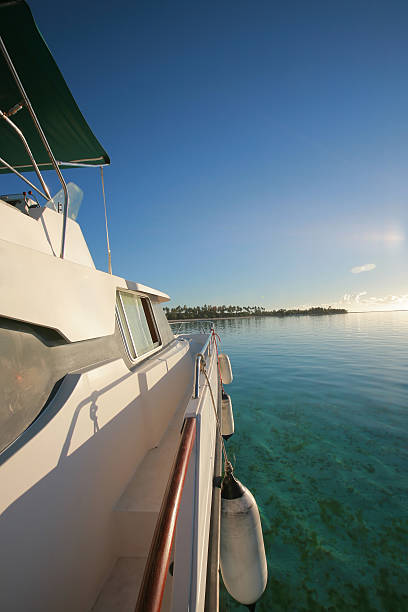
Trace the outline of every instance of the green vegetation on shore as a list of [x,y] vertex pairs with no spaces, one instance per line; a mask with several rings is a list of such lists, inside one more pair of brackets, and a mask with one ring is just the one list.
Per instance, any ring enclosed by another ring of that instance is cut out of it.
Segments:
[[173,308],[163,307],[168,320],[212,319],[221,318],[264,316],[282,317],[291,316],[312,316],[341,314],[346,314],[348,310],[335,308],[314,307],[307,309],[291,309],[289,310],[283,309],[267,311],[262,306],[214,306],[205,304],[204,306],[178,306]]

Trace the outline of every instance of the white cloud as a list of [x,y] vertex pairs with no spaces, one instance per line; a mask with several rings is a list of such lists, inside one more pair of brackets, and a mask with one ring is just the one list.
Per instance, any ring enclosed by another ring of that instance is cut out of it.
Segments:
[[[356,303],[360,303],[361,302],[361,298],[363,298],[363,296],[367,295],[367,292],[365,291],[357,294],[355,298]],[[364,298],[362,301],[364,302]]]
[[345,308],[350,311],[354,310],[361,311],[368,311],[403,310],[408,310],[408,294],[379,296],[369,296],[367,292],[366,291],[353,294],[349,294],[347,293],[337,302],[330,304],[332,307],[339,308]]
[[352,273],[357,274],[362,273],[360,272],[365,272],[373,270],[376,268],[376,264],[363,264],[365,265],[353,267],[351,270]]

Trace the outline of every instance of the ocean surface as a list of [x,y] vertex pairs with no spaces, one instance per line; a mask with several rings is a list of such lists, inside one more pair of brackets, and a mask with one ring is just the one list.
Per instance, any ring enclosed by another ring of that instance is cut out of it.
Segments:
[[[257,605],[257,611],[408,611],[408,311],[305,317],[238,319],[216,321],[216,329],[222,339],[222,351],[230,355],[235,380],[226,389],[232,398],[236,432],[226,445],[237,476],[255,495],[261,514],[269,574],[267,590]],[[222,588],[220,609],[224,611],[248,609],[239,605]]]

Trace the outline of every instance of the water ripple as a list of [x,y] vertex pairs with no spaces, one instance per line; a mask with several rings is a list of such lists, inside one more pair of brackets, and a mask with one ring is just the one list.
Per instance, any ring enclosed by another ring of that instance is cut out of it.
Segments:
[[[408,401],[408,312],[389,313],[354,313],[343,316],[305,317],[281,319],[265,318],[219,321],[216,328],[223,342],[222,350],[230,354],[234,372],[234,381],[228,390],[233,400],[236,434],[228,443],[238,477],[251,488],[259,503],[263,524],[269,569],[268,589],[256,608],[261,611],[346,611],[355,610],[404,612],[408,611],[408,506],[407,493],[408,447],[407,409]],[[220,610],[243,610],[223,590]]]

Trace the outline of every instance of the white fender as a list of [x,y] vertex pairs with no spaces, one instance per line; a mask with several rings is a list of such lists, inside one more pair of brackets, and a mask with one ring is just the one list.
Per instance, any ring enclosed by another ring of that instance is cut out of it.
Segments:
[[222,391],[221,412],[221,429],[222,435],[226,440],[234,434],[234,421],[232,405],[231,399],[229,395]]
[[219,354],[218,358],[221,377],[223,384],[229,384],[232,382],[233,378],[232,370],[230,361],[228,355],[224,354]]
[[221,522],[220,563],[222,576],[225,587],[234,599],[245,605],[254,604],[264,592],[267,582],[267,567],[260,516],[256,502],[250,491],[234,478],[232,474],[227,474],[223,482],[221,496]]

